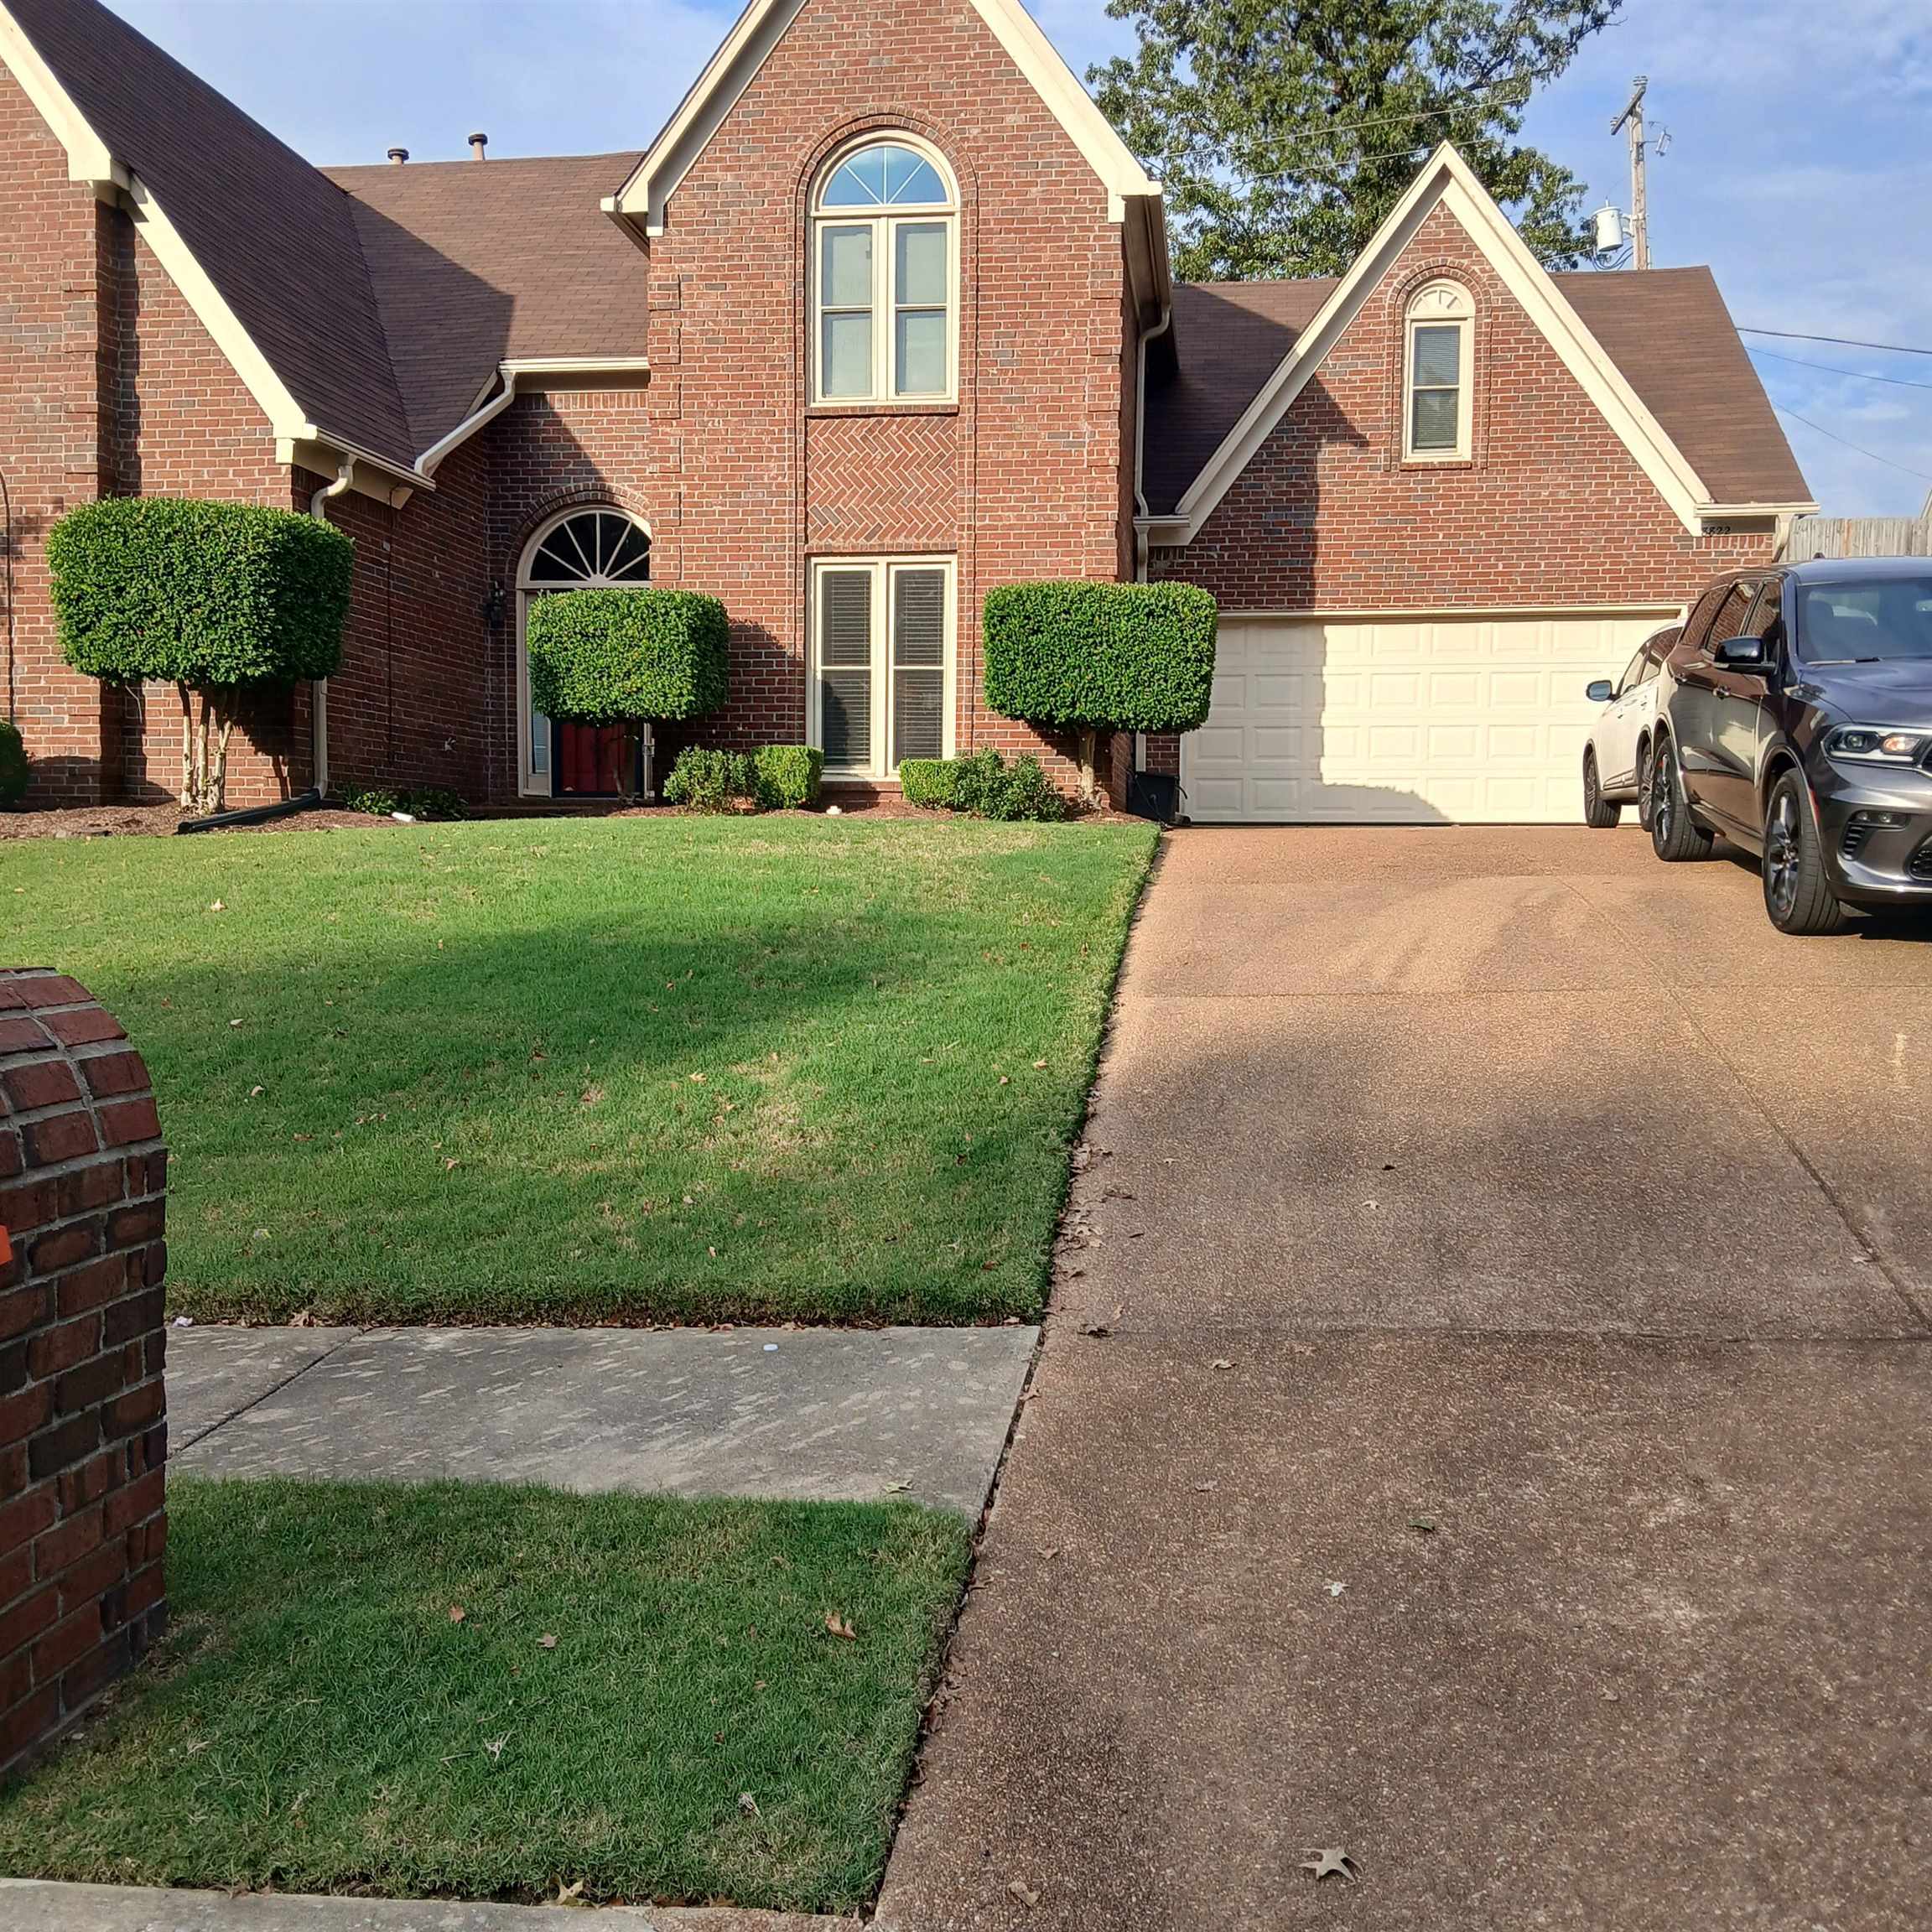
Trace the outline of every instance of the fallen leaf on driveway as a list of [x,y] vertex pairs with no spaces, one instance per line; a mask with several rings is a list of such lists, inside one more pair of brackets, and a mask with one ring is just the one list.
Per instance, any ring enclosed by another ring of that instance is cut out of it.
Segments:
[[855,1640],[856,1630],[850,1622],[837,1613],[828,1611],[824,1617],[824,1626],[830,1633],[847,1640]]
[[1007,1888],[1010,1894],[1030,1909],[1039,1905],[1041,1893],[1030,1888],[1022,1878],[1016,1877],[1010,1881]]
[[1234,1365],[1232,1360],[1226,1358],[1217,1358],[1210,1364],[1215,1371],[1231,1371]]
[[1338,1581],[1330,1581],[1326,1586],[1328,1592],[1332,1597],[1337,1597],[1344,1592],[1346,1587],[1344,1582]]
[[1352,1883],[1358,1877],[1353,1860],[1345,1850],[1340,1847],[1311,1850],[1301,1868],[1313,1872],[1317,1883],[1330,1876],[1337,1876]]

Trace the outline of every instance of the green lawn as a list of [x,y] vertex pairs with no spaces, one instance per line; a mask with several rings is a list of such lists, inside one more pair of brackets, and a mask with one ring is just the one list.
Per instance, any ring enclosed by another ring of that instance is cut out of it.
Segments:
[[854,822],[801,817],[487,823],[402,829],[8,844],[0,849],[8,962],[52,965],[77,975],[120,1015],[149,1061],[171,1149],[171,1303],[200,1317],[595,1321],[776,1317],[952,1321],[1034,1315],[1042,1304],[1050,1241],[1126,925],[1155,842],[1151,828],[1000,826],[943,820]]
[[699,1502],[475,1487],[177,1481],[170,1485],[169,1636],[78,1738],[0,1796],[0,1872],[81,1882],[538,1898],[581,1884],[583,1899],[732,1901],[829,1913],[859,1906],[875,1891],[941,1644],[969,1560],[966,1519],[908,1505]]

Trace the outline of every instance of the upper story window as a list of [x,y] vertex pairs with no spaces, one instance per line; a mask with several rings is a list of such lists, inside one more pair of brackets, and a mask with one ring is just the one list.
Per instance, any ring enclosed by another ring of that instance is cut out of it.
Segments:
[[944,162],[933,150],[906,136],[868,141],[831,158],[820,178],[813,200],[813,400],[827,403],[952,401],[955,392],[958,201]]
[[1467,460],[1472,449],[1471,352],[1474,309],[1468,291],[1455,282],[1440,280],[1429,283],[1410,300],[1405,321],[1405,459],[1411,460]]

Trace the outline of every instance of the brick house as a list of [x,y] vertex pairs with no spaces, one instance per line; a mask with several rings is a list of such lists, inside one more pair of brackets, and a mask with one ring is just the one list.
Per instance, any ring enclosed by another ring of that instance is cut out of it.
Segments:
[[105,690],[61,666],[48,605],[41,538],[64,507],[98,495],[141,491],[247,499],[328,517],[357,540],[353,615],[337,676],[252,701],[230,762],[231,803],[376,781],[445,785],[498,805],[592,793],[605,767],[594,734],[532,715],[520,640],[529,599],[582,582],[677,584],[719,595],[733,616],[731,696],[705,742],[818,742],[836,780],[889,786],[900,757],[994,746],[1037,751],[1064,776],[1069,748],[989,713],[980,700],[977,611],[989,586],[1042,575],[1188,579],[1213,589],[1225,614],[1213,716],[1185,741],[1117,740],[1110,768],[1178,771],[1196,817],[1540,818],[1574,815],[1587,678],[1609,673],[1715,571],[1771,554],[1782,520],[1812,506],[1707,271],[1546,274],[1452,150],[1441,150],[1341,280],[1186,286],[1170,280],[1161,195],[1016,0],[754,0],[647,153],[544,159],[472,161],[316,169],[93,0],[0,0],[0,470],[8,488],[6,705],[24,731],[39,802],[159,798],[171,792],[180,730],[170,690]]

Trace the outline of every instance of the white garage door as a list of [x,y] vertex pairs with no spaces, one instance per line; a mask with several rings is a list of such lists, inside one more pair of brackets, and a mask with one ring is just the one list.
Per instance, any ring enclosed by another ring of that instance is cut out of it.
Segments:
[[1583,696],[1590,679],[1618,677],[1639,642],[1677,615],[1674,607],[1553,615],[1465,614],[1339,620],[1223,617],[1209,719],[1182,740],[1183,808],[1193,819],[1358,823],[1522,823],[1576,821],[1581,815],[1581,756],[1597,709]]

